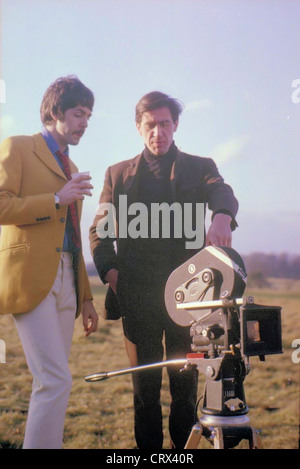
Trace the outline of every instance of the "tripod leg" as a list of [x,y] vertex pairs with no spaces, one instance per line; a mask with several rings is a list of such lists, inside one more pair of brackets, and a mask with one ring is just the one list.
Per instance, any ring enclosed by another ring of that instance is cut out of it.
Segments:
[[190,434],[184,449],[197,449],[198,446],[202,435],[203,429],[201,425],[196,424],[193,427]]
[[251,428],[252,434],[252,439],[249,443],[250,449],[263,449],[263,447],[259,434],[257,430],[253,428]]
[[214,430],[214,449],[224,449],[224,437],[223,432],[221,427],[215,427]]

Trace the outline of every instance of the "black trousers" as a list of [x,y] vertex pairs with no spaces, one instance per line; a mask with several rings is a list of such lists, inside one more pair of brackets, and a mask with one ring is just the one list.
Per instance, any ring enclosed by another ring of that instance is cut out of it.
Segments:
[[[166,359],[185,358],[187,353],[191,351],[191,340],[189,328],[185,328],[177,325],[170,319],[164,305],[163,292],[160,288],[132,285],[123,290],[122,301],[123,311],[126,311],[123,321],[124,335],[136,345],[138,365],[150,364],[164,360],[164,343]],[[139,449],[161,449],[163,444],[162,413],[160,399],[162,379],[162,368],[137,372],[132,374],[134,397],[135,437]],[[169,422],[169,428],[170,436],[175,448],[184,448],[192,427],[196,421],[196,409],[198,378],[198,371],[193,368],[187,371],[181,371],[181,367],[172,367],[167,368],[168,373],[171,399]]]

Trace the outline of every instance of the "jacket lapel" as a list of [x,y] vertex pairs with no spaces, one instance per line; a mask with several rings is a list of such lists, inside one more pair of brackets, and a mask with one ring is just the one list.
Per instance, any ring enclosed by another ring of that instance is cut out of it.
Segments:
[[139,181],[139,169],[141,161],[142,155],[141,153],[134,158],[130,162],[130,163],[123,173],[123,186],[128,198],[128,204],[136,201],[137,197]]
[[171,171],[170,179],[171,187],[171,192],[172,200],[173,202],[177,201],[178,196],[177,194],[178,186],[183,175],[183,158],[184,158],[180,151],[177,148],[177,153],[175,157],[175,160],[172,166]]
[[199,171],[191,171],[190,161],[187,155],[178,150],[175,159],[171,173],[171,186],[172,196],[175,202],[178,198],[179,191],[186,191],[199,188],[200,184],[201,178]]
[[[59,176],[67,181],[67,179],[65,175],[55,159],[53,155],[50,151],[41,133],[33,135],[34,143],[34,152],[39,159],[42,160],[45,165],[51,170]],[[69,159],[71,174],[78,171],[77,166],[73,163],[71,159]],[[82,201],[78,200],[77,202],[79,219],[81,217],[82,205]]]
[[[34,152],[39,159],[42,160],[45,165],[59,176],[66,180],[67,179],[63,172],[56,161],[54,157],[50,151],[42,135],[40,134],[36,134],[33,136],[34,142]],[[71,173],[73,168],[73,173],[75,167],[73,163],[70,163]]]

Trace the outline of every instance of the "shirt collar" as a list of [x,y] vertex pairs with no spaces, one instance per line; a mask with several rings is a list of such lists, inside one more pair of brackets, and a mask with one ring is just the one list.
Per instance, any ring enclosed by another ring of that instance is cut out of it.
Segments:
[[[47,145],[52,154],[55,155],[59,150],[59,146],[58,144],[52,135],[49,131],[49,130],[44,127],[43,127],[41,131],[41,133],[46,142]],[[69,153],[68,147],[66,147],[66,149],[64,153],[68,155]]]

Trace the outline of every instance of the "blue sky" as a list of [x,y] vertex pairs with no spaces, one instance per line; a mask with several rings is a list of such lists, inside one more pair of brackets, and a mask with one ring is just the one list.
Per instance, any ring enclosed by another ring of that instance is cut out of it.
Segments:
[[135,104],[143,94],[153,90],[163,91],[179,99],[185,106],[175,138],[176,144],[184,151],[213,158],[225,180],[232,186],[239,201],[238,227],[233,236],[233,247],[243,255],[256,251],[299,254],[300,211],[299,206],[300,160],[299,156],[300,104],[292,101],[293,82],[300,78],[300,0],[36,0],[1,0],[1,60],[0,79],[5,85],[5,97],[2,91],[0,140],[10,135],[37,133],[41,128],[39,110],[43,94],[50,83],[60,76],[75,74],[94,91],[96,102],[89,128],[78,147],[71,147],[71,156],[81,170],[90,170],[93,179],[94,196],[85,200],[82,228],[86,261],[90,261],[88,231],[96,210],[106,168],[110,165],[138,154],[144,145],[135,128],[134,117]]

